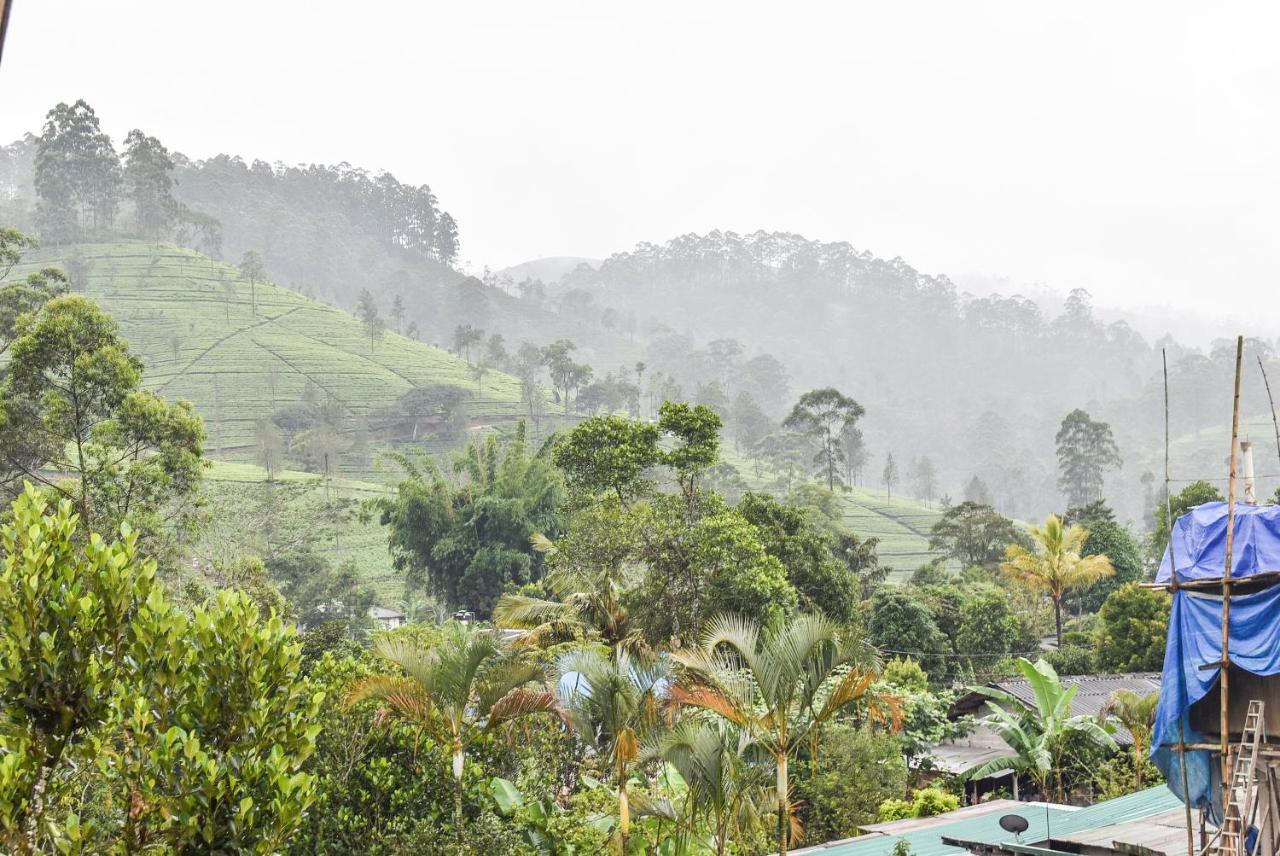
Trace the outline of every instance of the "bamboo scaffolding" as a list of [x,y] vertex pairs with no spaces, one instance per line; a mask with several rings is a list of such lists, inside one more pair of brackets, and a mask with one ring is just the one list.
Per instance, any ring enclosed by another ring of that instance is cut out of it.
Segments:
[[[1185,721],[1188,711],[1184,711],[1179,715],[1178,728],[1178,753],[1185,817],[1188,856],[1195,856],[1195,849],[1193,826],[1186,760]],[[1170,456],[1169,395],[1167,360],[1166,350],[1162,348],[1162,359],[1164,398],[1164,459],[1166,522],[1167,529],[1172,535],[1172,525],[1170,483]],[[1178,590],[1178,581],[1174,556],[1171,548],[1170,552],[1171,568],[1171,586],[1174,593]]]
[[1237,475],[1237,445],[1238,441],[1243,344],[1243,336],[1237,336],[1233,402],[1232,427],[1227,505],[1228,512],[1225,545],[1225,565],[1221,591],[1221,657],[1219,682],[1220,698],[1220,739],[1222,790],[1224,805],[1231,788],[1231,770],[1229,746],[1230,713],[1229,704],[1229,653],[1233,542],[1235,511],[1235,494]]

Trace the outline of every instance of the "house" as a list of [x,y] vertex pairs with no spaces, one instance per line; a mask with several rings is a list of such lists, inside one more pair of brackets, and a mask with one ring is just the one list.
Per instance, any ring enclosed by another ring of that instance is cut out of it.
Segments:
[[367,615],[377,623],[382,630],[394,630],[406,624],[408,619],[403,611],[374,605],[368,608]]
[[[915,767],[959,777],[993,760],[1014,757],[1014,753],[997,733],[984,726],[976,725],[965,735],[932,745],[927,754],[916,760]],[[1061,677],[1062,685],[1078,687],[1071,704],[1071,715],[1099,716],[1117,690],[1129,690],[1142,695],[1159,692],[1161,682],[1159,673],[1127,673],[1072,676]],[[966,717],[980,718],[988,712],[988,697],[975,690],[958,698],[947,714],[954,722]],[[1028,710],[1035,710],[1035,697],[1030,683],[1024,679],[1009,679],[991,682],[985,686],[1005,691]],[[983,795],[1002,788],[1011,793],[1015,793],[1009,770],[1004,770],[971,783],[969,799],[976,802]],[[1120,746],[1132,746],[1132,736],[1122,727],[1118,727],[1113,737]]]
[[[861,836],[793,851],[794,856],[888,856],[903,841],[915,856],[948,856],[974,852],[986,856],[1056,856],[1060,854],[1086,854],[1092,856],[1141,853],[1145,856],[1177,856],[1185,851],[1185,828],[1181,825],[1183,813],[1180,802],[1163,785],[1085,808],[1055,804],[994,800],[932,817],[865,826]],[[1179,832],[1175,846],[1169,846],[1171,831]],[[1020,818],[1023,823],[1008,823],[1012,817]],[[1024,832],[1009,831],[1024,825]]]

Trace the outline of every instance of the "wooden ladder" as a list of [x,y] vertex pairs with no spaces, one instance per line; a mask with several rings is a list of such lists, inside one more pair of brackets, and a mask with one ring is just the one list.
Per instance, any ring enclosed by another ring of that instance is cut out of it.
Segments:
[[1255,792],[1254,784],[1256,763],[1260,744],[1265,733],[1264,712],[1264,701],[1254,699],[1249,702],[1240,744],[1237,748],[1232,770],[1231,783],[1228,793],[1223,794],[1224,819],[1218,838],[1216,852],[1220,856],[1245,856],[1244,846],[1252,810]]

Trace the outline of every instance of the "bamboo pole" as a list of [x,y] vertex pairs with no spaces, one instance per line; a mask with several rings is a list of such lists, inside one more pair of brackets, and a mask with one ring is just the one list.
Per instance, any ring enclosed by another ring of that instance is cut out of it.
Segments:
[[1275,432],[1278,456],[1280,456],[1280,420],[1278,420],[1273,397],[1270,389],[1269,382],[1265,367],[1260,355],[1257,358],[1259,367],[1263,378],[1273,420],[1273,425]]
[[[1164,392],[1164,468],[1165,482],[1166,527],[1170,536],[1170,545],[1171,587],[1175,597],[1178,587],[1175,555],[1172,543],[1173,522],[1171,512],[1169,389],[1166,350],[1162,349],[1163,384]],[[1194,832],[1186,762],[1185,720],[1188,711],[1184,708],[1179,714],[1178,727],[1178,754],[1185,815],[1187,847],[1188,856],[1195,856]]]
[[1225,568],[1222,582],[1220,692],[1220,740],[1222,791],[1224,804],[1230,794],[1231,780],[1229,749],[1229,656],[1230,621],[1230,599],[1235,509],[1235,493],[1237,473],[1237,452],[1243,343],[1243,336],[1238,336],[1235,365],[1231,445],[1227,505],[1228,511],[1225,550]]

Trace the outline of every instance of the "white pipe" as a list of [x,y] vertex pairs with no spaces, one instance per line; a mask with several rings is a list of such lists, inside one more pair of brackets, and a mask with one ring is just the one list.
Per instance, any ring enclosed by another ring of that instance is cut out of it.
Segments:
[[1250,440],[1241,440],[1240,444],[1242,456],[1243,482],[1244,488],[1244,503],[1251,505],[1257,504],[1253,459]]

